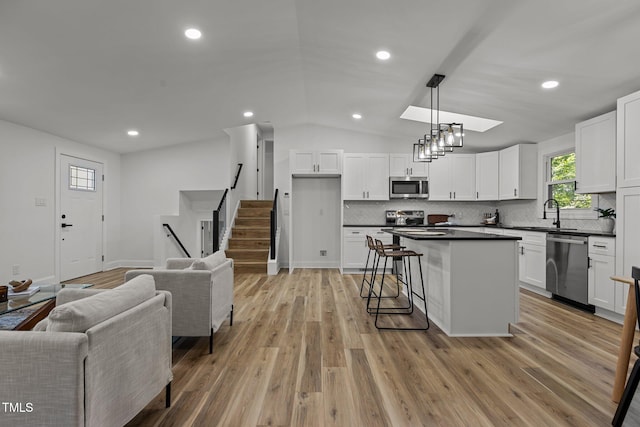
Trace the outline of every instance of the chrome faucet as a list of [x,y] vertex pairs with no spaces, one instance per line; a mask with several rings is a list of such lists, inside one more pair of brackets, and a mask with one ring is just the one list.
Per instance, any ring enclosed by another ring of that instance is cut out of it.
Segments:
[[543,219],[547,219],[546,214],[546,207],[547,203],[554,202],[555,202],[556,208],[556,219],[552,224],[556,226],[557,229],[561,228],[560,227],[560,220],[559,215],[560,209],[558,201],[552,198],[546,200],[543,205]]

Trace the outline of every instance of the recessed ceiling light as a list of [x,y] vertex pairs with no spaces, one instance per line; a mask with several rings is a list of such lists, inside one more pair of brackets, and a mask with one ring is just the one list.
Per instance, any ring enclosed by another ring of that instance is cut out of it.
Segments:
[[247,111],[243,113],[244,117],[248,118],[253,116],[254,114],[254,113],[250,111]]
[[381,60],[388,60],[390,57],[391,56],[389,52],[387,51],[381,50],[376,53],[376,57]]
[[554,80],[551,80],[543,82],[541,86],[546,89],[550,89],[555,88],[559,85],[559,82]]
[[353,115],[352,113],[352,117],[355,119],[361,119],[362,117],[362,115],[358,113],[354,113]]
[[195,28],[190,28],[184,31],[186,32],[184,33],[187,38],[194,40],[200,39],[202,35],[201,31]]
[[128,130],[127,133],[129,136],[137,136],[139,135],[139,131],[132,129],[133,130]]

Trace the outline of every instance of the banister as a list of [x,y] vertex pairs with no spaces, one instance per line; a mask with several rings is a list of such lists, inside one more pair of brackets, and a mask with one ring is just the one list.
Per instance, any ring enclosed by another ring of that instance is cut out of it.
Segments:
[[238,163],[238,167],[233,185],[231,187],[232,190],[236,188],[239,178],[242,168],[243,164],[242,163]]
[[166,223],[163,223],[163,227],[165,227],[171,233],[166,237],[172,236],[178,244],[186,256],[187,258],[191,258],[190,254],[189,253],[180,240],[170,225]]
[[272,209],[270,213],[270,259],[276,259],[276,243],[277,221],[277,211],[278,191],[276,188],[273,202]]

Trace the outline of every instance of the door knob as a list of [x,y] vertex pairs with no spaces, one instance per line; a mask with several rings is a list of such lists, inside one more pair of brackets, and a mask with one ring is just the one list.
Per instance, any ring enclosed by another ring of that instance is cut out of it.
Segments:
[[73,225],[71,224],[62,223],[61,226],[63,228],[70,227]]

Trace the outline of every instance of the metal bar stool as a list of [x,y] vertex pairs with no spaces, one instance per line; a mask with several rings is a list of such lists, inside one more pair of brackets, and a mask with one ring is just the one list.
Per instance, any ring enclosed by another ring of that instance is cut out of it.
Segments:
[[[366,234],[366,239],[369,250],[366,261],[360,291],[360,298],[368,298],[369,292],[363,295],[363,290],[366,283],[370,291],[375,276],[374,269],[377,259],[377,253],[374,239],[370,236]],[[383,244],[384,250],[397,250],[402,249],[405,247],[394,244]],[[397,291],[397,295],[393,296],[395,298],[399,296],[400,289],[398,284]],[[371,267],[369,267],[369,260],[372,259]],[[391,298],[392,296],[387,296],[383,298]]]
[[[381,240],[375,239],[376,256],[377,257],[367,302],[367,310],[369,314],[375,314],[375,327],[382,330],[429,330],[430,324],[427,313],[426,295],[421,264],[421,258],[423,254],[410,250],[399,249],[393,250],[385,250]],[[389,258],[392,262],[398,258],[402,261],[402,276],[396,273],[396,286],[406,285],[408,305],[404,306],[396,307],[389,306],[381,307],[382,296],[385,280],[385,272]],[[378,323],[380,315],[411,315],[414,310],[414,297],[423,301],[426,327],[421,327],[413,328],[380,326]],[[411,258],[417,258],[420,278],[420,286],[422,291],[422,295],[415,292],[411,270]],[[380,289],[378,293],[375,292],[375,278],[377,274],[380,262],[384,258],[383,274],[380,283]],[[371,306],[371,301],[372,297],[378,300],[375,308]]]

